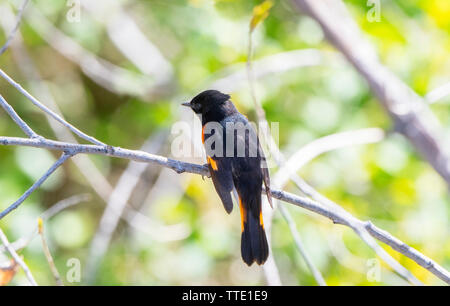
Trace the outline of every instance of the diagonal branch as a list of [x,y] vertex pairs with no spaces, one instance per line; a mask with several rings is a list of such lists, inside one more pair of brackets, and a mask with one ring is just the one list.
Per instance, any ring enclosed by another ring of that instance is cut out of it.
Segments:
[[42,218],[38,218],[38,232],[41,237],[41,240],[44,254],[46,258],[54,278],[57,285],[58,286],[64,286],[59,272],[54,262],[53,255],[52,257],[51,252],[45,237],[44,230],[43,220]]
[[367,128],[353,131],[347,131],[326,136],[316,139],[313,141],[302,147],[285,162],[276,174],[274,179],[280,186],[284,186],[293,174],[295,174],[302,167],[316,157],[326,152],[332,151],[341,148],[362,144],[377,143],[384,139],[384,131],[379,128]]
[[72,156],[72,155],[73,154],[64,152],[60,158],[48,169],[46,173],[29,188],[17,201],[12,204],[6,209],[0,213],[0,219],[1,219],[8,214],[13,210],[20,206],[33,192],[43,184],[50,175],[54,172],[68,159]]
[[43,104],[34,97],[19,84],[10,77],[0,68],[0,76],[6,80],[10,84],[14,87],[21,93],[36,106],[42,110],[45,113],[69,129],[74,133],[80,137],[92,143],[99,145],[106,145],[93,137],[86,134],[81,131],[63,119],[56,113]]
[[25,14],[26,20],[33,28],[52,48],[70,61],[78,65],[86,75],[99,85],[110,91],[121,95],[126,94],[135,96],[148,97],[153,94],[159,84],[155,84],[153,76],[137,73],[114,64],[96,55],[83,47],[56,27],[36,8],[31,4]]
[[297,230],[295,222],[285,206],[281,205],[280,204],[279,209],[290,229],[292,235],[296,246],[299,252],[305,261],[306,264],[310,270],[318,284],[321,286],[325,286],[327,285],[320,271],[316,267],[313,263],[309,255],[304,248],[301,239],[299,232]]
[[0,228],[0,239],[5,247],[17,263],[21,266],[25,273],[29,281],[33,286],[37,286],[37,284],[35,280],[28,267],[12,246],[10,244],[6,236],[2,230]]
[[[90,194],[80,194],[67,198],[56,203],[48,209],[43,213],[41,214],[40,218],[45,221],[54,216],[63,210],[78,204],[88,201],[92,198]],[[15,241],[10,244],[16,251],[23,249],[28,246],[31,241],[38,235],[38,226],[36,226],[34,230],[29,234],[25,237],[22,237]],[[0,246],[0,253],[5,252],[5,248]]]
[[[293,180],[300,191],[324,205],[329,209],[345,215],[350,215],[347,211],[340,206],[319,193],[302,179],[296,173],[302,166],[319,155],[328,151],[333,150],[347,146],[357,144],[372,143],[380,141],[384,138],[384,134],[383,130],[376,128],[368,128],[360,130],[343,132],[319,138],[304,146],[288,159],[274,177],[274,182],[278,188],[283,188],[289,179]],[[348,218],[349,225],[360,238],[383,260],[401,276],[413,284],[422,285],[422,283],[416,278],[404,267],[375,242],[376,241],[370,236],[368,231],[360,224],[351,218]]]
[[3,97],[4,96],[0,95],[0,104],[2,107],[8,114],[13,120],[22,130],[23,132],[31,138],[35,138],[39,137],[37,133],[32,130],[24,120],[20,118],[18,114],[15,111],[7,102]]
[[24,0],[20,8],[19,9],[15,23],[15,24],[7,38],[6,42],[5,43],[0,49],[0,55],[2,55],[8,48],[15,35],[19,28],[23,15],[23,13],[27,5],[30,0]]
[[[119,179],[115,187],[110,196],[96,232],[90,246],[88,260],[86,270],[88,284],[94,279],[99,264],[106,253],[113,234],[122,216],[132,194],[142,175],[149,165],[135,162],[130,162],[128,166]],[[146,141],[142,147],[142,151],[150,151],[154,152],[158,150],[166,136],[165,133],[159,133],[154,140],[152,136]]]
[[156,81],[156,86],[167,85],[173,81],[173,67],[160,51],[145,35],[133,19],[118,1],[98,0],[94,2],[90,1],[83,1],[82,4],[95,20],[104,25],[111,40],[124,56],[128,59],[145,75],[152,76]]

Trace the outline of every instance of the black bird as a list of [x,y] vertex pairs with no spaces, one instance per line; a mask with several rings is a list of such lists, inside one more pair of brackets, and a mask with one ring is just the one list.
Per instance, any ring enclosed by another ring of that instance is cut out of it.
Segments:
[[270,179],[268,170],[265,166],[265,158],[256,133],[246,117],[238,112],[228,95],[215,90],[206,90],[194,97],[190,102],[181,104],[190,107],[202,120],[202,141],[205,147],[207,156],[207,162],[215,188],[227,212],[231,213],[233,206],[231,193],[235,194],[239,202],[241,218],[241,254],[244,262],[250,266],[254,261],[261,266],[267,259],[269,251],[264,226],[262,212],[262,183],[264,182],[268,199],[271,206]]

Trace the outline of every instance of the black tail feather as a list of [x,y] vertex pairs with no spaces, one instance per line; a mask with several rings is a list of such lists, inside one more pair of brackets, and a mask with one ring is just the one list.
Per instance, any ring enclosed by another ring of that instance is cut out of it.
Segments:
[[257,264],[260,265],[264,264],[268,257],[269,251],[267,240],[264,228],[259,218],[249,211],[246,211],[246,223],[245,221],[241,239],[241,252],[243,260],[246,264],[250,266],[256,261]]

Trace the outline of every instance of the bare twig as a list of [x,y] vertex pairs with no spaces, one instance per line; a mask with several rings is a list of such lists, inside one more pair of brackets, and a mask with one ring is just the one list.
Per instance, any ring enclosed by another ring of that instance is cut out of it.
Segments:
[[[329,209],[344,214],[349,214],[342,207],[323,196],[310,186],[302,179],[295,174],[304,164],[322,153],[355,144],[371,143],[381,141],[384,137],[384,132],[380,129],[374,128],[362,129],[364,130],[349,131],[327,136],[318,139],[306,145],[296,152],[283,166],[274,177],[274,185],[282,189],[289,179],[293,180],[300,191],[318,201]],[[401,276],[413,284],[421,285],[421,282],[416,279],[412,274],[377,244],[364,227],[349,218],[349,223],[354,231],[367,245],[373,249],[378,256],[382,259]]]
[[89,194],[79,194],[60,201],[55,204],[44,212],[41,216],[42,220],[45,221],[59,213],[61,211],[73,206],[81,203],[86,202],[92,199],[92,196]]
[[[60,201],[55,204],[48,209],[42,214],[40,218],[45,221],[57,214],[61,211],[68,208],[83,202],[89,201],[92,198],[90,194],[82,194],[80,195],[76,195]],[[38,227],[36,227],[28,236],[22,237],[15,241],[11,243],[11,246],[17,251],[22,249],[29,245],[30,242],[35,238],[38,233]],[[0,246],[0,252],[4,252],[5,248]]]
[[[248,50],[246,66],[247,76],[250,92],[258,118],[258,122],[261,124],[267,124],[267,121],[265,112],[258,100],[256,96],[255,85],[255,81],[252,62],[253,50],[253,41],[252,36],[254,28],[251,22],[248,35]],[[307,266],[310,270],[317,283],[322,286],[326,286],[324,279],[319,270],[314,266],[301,242],[300,235],[294,222],[288,210],[280,205],[280,211],[283,217],[288,224],[291,233],[298,250],[305,261]],[[281,167],[282,160],[282,156],[279,150],[276,146],[275,142],[270,135],[267,139],[263,139],[266,143],[270,143],[269,147],[274,155],[276,163]],[[267,277],[271,274],[266,273],[270,270],[274,271],[278,269],[274,260],[269,261],[269,265],[263,267],[269,283],[272,281]],[[271,237],[271,226],[273,214],[273,211],[266,213],[266,215],[269,219],[267,231]],[[281,280],[278,275],[277,279],[281,285]],[[268,199],[264,199],[264,203],[267,204]],[[270,200],[270,206],[272,206],[272,200]],[[270,254],[274,253],[270,249]],[[274,267],[269,267],[270,264]],[[269,243],[271,239],[269,236]],[[273,208],[276,209],[277,205]],[[269,247],[271,249],[271,243]]]
[[21,119],[15,111],[6,101],[3,97],[4,96],[0,95],[0,104],[3,108],[9,115],[14,121],[23,131],[23,132],[31,138],[37,138],[38,136],[28,125],[26,122]]
[[85,74],[95,82],[110,91],[119,94],[124,94],[145,97],[154,90],[154,82],[152,77],[133,72],[118,66],[97,56],[84,48],[49,22],[44,15],[30,3],[26,13],[24,15],[26,20],[41,37],[56,51],[79,66]]
[[35,280],[28,267],[22,259],[17,253],[14,248],[12,248],[6,236],[2,230],[0,228],[0,239],[5,247],[17,263],[21,266],[25,273],[31,285],[36,286],[37,286],[37,284]]
[[48,169],[46,173],[33,184],[17,201],[10,205],[7,209],[3,210],[0,214],[0,219],[1,219],[8,214],[13,210],[20,206],[35,190],[40,187],[45,180],[63,164],[66,160],[72,156],[72,155],[73,154],[64,152],[60,158]]
[[341,148],[357,145],[374,143],[379,142],[384,139],[384,131],[379,128],[368,128],[352,131],[347,131],[326,136],[317,139],[302,147],[285,162],[275,176],[274,181],[282,188],[292,176],[294,174],[303,166],[321,154]]
[[450,83],[447,83],[443,85],[432,90],[428,93],[427,93],[425,97],[425,101],[430,104],[431,104],[435,103],[444,98],[450,95]]
[[[11,45],[12,55],[23,75],[32,80],[30,83],[30,91],[41,99],[46,106],[53,110],[63,119],[65,119],[57,104],[49,88],[42,78],[40,73],[27,51],[23,43],[23,39],[18,32],[16,38]],[[81,173],[99,196],[106,201],[113,188],[109,184],[109,183],[88,156],[80,155],[73,158],[72,160]],[[70,131],[48,116],[45,117],[58,140],[74,143],[78,142],[76,138]],[[0,21],[5,31],[9,31],[14,21],[14,15],[8,6],[0,6],[0,11],[3,17]]]
[[106,26],[108,34],[114,44],[122,53],[127,58],[144,74],[152,76],[156,81],[155,87],[163,87],[173,81],[173,69],[171,64],[163,55],[157,47],[148,39],[125,9],[121,6],[120,2],[104,0],[98,0],[94,2],[88,1],[83,1],[82,4],[98,22],[102,23]]
[[[132,161],[123,173],[120,178],[110,197],[100,221],[99,226],[91,243],[89,259],[86,267],[87,281],[89,284],[94,278],[97,270],[98,264],[104,256],[106,252],[113,234],[115,230],[135,187],[138,183],[141,177],[148,165]],[[157,152],[162,144],[165,137],[165,133],[161,133],[155,137],[151,137],[146,141],[142,147],[142,151],[150,151]]]
[[29,1],[30,0],[24,0],[20,8],[19,9],[15,23],[15,24],[7,38],[6,42],[5,43],[0,49],[0,55],[1,55],[7,50],[17,31],[18,30],[22,19],[23,13]]
[[327,285],[320,271],[316,268],[307,252],[306,251],[301,240],[301,238],[297,230],[295,222],[292,217],[288,212],[286,208],[282,204],[279,207],[280,212],[283,216],[287,223],[289,227],[294,240],[296,246],[299,252],[303,258],[310,271],[312,272],[313,276],[317,282],[321,286],[325,286]]
[[209,177],[209,173],[206,167],[202,165],[188,163],[149,153],[137,150],[131,150],[118,147],[80,144],[75,144],[45,139],[31,139],[16,137],[6,137],[0,136],[0,145],[13,146],[25,146],[30,147],[43,148],[51,150],[71,152],[73,154],[89,154],[110,156],[142,162],[158,164],[171,169],[179,173],[187,172],[194,173]]
[[[260,59],[256,59],[252,61],[253,78],[254,80],[293,70],[299,68],[322,65],[328,53],[314,49],[299,49],[301,50],[296,50],[277,53],[273,55],[267,56]],[[206,85],[201,88],[214,88],[224,92],[237,92],[241,87],[245,86],[248,75],[246,65],[240,64],[236,64],[216,73],[212,77],[213,80],[206,82]]]
[[44,231],[43,219],[39,217],[38,222],[38,231],[41,238],[43,249],[45,255],[53,275],[56,283],[59,286],[64,286],[59,273],[57,269],[52,256],[49,248],[45,238]]
[[34,97],[19,84],[10,77],[2,70],[0,68],[0,76],[6,80],[10,84],[14,87],[21,93],[36,106],[42,110],[45,113],[69,129],[74,133],[80,137],[92,143],[99,145],[106,145],[95,138],[84,133],[63,119],[57,114],[51,110],[39,101]]

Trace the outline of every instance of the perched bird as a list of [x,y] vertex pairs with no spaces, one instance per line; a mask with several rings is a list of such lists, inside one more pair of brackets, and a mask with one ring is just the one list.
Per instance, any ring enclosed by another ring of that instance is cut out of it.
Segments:
[[269,253],[268,245],[264,227],[262,211],[262,183],[264,182],[268,199],[271,206],[270,179],[268,170],[265,166],[265,158],[255,131],[245,116],[238,112],[228,95],[215,90],[206,90],[197,95],[189,102],[181,104],[189,107],[199,116],[202,122],[202,141],[205,147],[207,158],[207,162],[215,188],[227,212],[231,213],[233,207],[232,192],[239,202],[241,218],[241,253],[243,261],[250,266],[254,262],[260,265],[266,261]]

